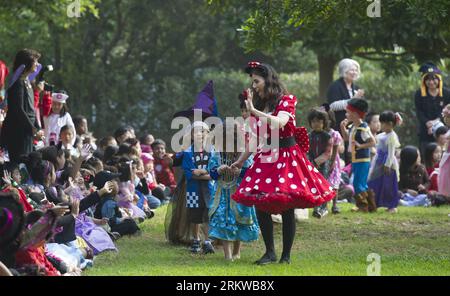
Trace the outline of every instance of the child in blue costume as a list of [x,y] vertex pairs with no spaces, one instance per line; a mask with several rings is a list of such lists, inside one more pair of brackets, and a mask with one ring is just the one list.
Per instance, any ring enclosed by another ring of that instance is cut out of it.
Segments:
[[[241,171],[233,171],[230,166],[238,159],[240,154],[237,150],[236,144],[237,135],[234,135],[235,146],[232,152],[222,152],[226,149],[221,149],[212,152],[208,168],[209,173],[212,179],[216,181],[211,195],[212,199],[209,211],[209,236],[215,239],[219,239],[223,241],[223,246],[225,259],[231,261],[240,257],[241,242],[250,242],[258,239],[259,231],[256,214],[254,207],[248,207],[238,203],[230,197],[236,190],[245,174],[246,170],[252,163],[252,159],[246,160]],[[217,130],[222,129],[224,140],[227,133],[230,136],[234,134],[234,125],[230,125],[229,128],[225,126],[215,128]],[[221,146],[226,148],[225,140]]]
[[[349,141],[349,151],[352,157],[352,163],[353,185],[355,192],[356,207],[351,210],[353,211],[364,212],[375,212],[377,208],[375,199],[375,195],[373,191],[369,189],[367,182],[370,168],[370,148],[375,146],[376,141],[370,130],[368,125],[363,119],[369,108],[368,103],[363,99],[355,99],[355,98],[348,101],[346,111],[346,119],[341,122],[341,132],[344,139]],[[352,123],[352,127],[348,130],[346,125],[350,122]]]
[[208,222],[208,208],[209,208],[212,186],[211,178],[207,169],[210,158],[210,154],[205,146],[206,138],[210,128],[203,122],[199,121],[195,121],[192,125],[192,130],[193,144],[183,152],[183,157],[182,166],[186,179],[186,202],[188,222],[193,226],[194,237],[191,249],[191,253],[199,253],[203,250],[203,254],[214,253],[214,248],[207,237],[201,249],[200,230],[201,225]]

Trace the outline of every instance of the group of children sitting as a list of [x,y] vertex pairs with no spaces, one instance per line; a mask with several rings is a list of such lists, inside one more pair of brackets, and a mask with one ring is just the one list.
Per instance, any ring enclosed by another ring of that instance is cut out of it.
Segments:
[[[259,227],[254,208],[244,206],[233,201],[231,196],[245,174],[245,168],[251,166],[251,157],[240,171],[231,166],[239,157],[237,143],[228,143],[235,146],[234,153],[218,149],[206,150],[203,144],[210,128],[203,122],[194,122],[190,130],[192,138],[191,146],[173,157],[167,153],[164,141],[155,139],[148,134],[138,140],[130,127],[120,128],[111,136],[101,139],[98,144],[88,131],[86,119],[81,116],[69,121],[64,103],[54,104],[53,115],[67,120],[45,120],[50,129],[59,132],[49,132],[43,143],[35,142],[38,150],[23,157],[19,164],[9,162],[7,155],[3,154],[2,200],[21,205],[16,214],[22,217],[18,235],[8,241],[1,241],[0,261],[17,274],[76,275],[83,269],[93,265],[93,256],[107,250],[116,250],[114,241],[125,235],[140,235],[139,223],[154,216],[153,209],[170,201],[183,200],[188,222],[193,228],[193,241],[191,247],[193,253],[213,253],[214,249],[210,239],[223,241],[224,253],[227,261],[240,258],[240,243],[258,239]],[[449,146],[450,132],[443,129],[437,136],[436,143],[429,143],[424,152],[425,165],[422,164],[419,149],[408,145],[399,152],[400,143],[395,131],[401,120],[393,111],[385,111],[380,114],[368,113],[368,102],[362,99],[351,99],[346,103],[347,118],[340,125],[340,132],[331,128],[334,124],[333,108],[327,105],[315,108],[308,114],[310,148],[307,156],[338,193],[332,204],[332,213],[340,213],[337,203],[338,198],[354,199],[356,206],[353,210],[360,212],[374,212],[380,207],[386,207],[389,212],[397,212],[397,206],[440,205],[449,201],[450,150]],[[180,166],[184,172],[186,191],[180,191],[173,170],[173,166]],[[328,214],[327,203],[314,209],[313,216],[320,218]],[[229,129],[234,133],[237,128],[224,124],[214,129],[225,135]],[[450,128],[450,105],[443,110],[444,123]],[[206,235],[202,245],[201,241],[201,226],[206,226]],[[242,116],[249,116],[241,103]],[[2,219],[9,219],[9,214],[0,213]],[[56,100],[67,100],[63,95]]]
[[[16,236],[0,241],[0,261],[14,273],[21,275],[80,275],[82,270],[92,266],[94,256],[106,250],[117,250],[114,241],[126,235],[139,235],[141,231],[138,224],[154,216],[154,209],[163,204],[167,204],[176,185],[173,175],[166,172],[170,169],[172,160],[165,152],[165,144],[148,134],[139,140],[135,137],[133,129],[128,127],[118,129],[113,136],[106,137],[100,140],[97,147],[94,139],[87,129],[86,120],[81,120],[70,126],[62,126],[57,137],[53,136],[54,145],[46,145],[28,155],[24,155],[18,164],[9,162],[7,152],[2,155],[2,190],[0,200],[6,201],[19,210],[11,217],[12,221],[21,221]],[[15,224],[6,223],[4,232],[12,231]],[[0,219],[8,222],[9,216],[2,212]],[[77,134],[74,142],[72,138],[76,130]],[[159,184],[156,180],[164,180]]]

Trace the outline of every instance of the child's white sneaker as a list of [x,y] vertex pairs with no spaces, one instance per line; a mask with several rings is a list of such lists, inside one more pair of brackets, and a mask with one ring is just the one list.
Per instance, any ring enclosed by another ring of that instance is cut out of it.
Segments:
[[279,215],[271,215],[272,221],[275,223],[279,223],[281,224],[282,222],[282,218],[281,214],[277,214]]

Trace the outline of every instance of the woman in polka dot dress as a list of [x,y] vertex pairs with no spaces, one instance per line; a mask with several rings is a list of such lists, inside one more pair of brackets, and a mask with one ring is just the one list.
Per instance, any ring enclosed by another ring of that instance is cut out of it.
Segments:
[[[238,189],[232,198],[238,202],[248,206],[256,205],[257,215],[266,248],[265,254],[254,263],[261,265],[276,262],[271,214],[282,214],[283,251],[279,263],[290,263],[290,254],[295,234],[295,208],[311,208],[333,199],[335,193],[327,181],[308,160],[304,152],[308,148],[298,146],[308,141],[306,131],[299,137],[295,119],[295,108],[297,104],[296,96],[290,95],[279,80],[278,75],[270,65],[257,62],[250,62],[245,70],[250,76],[252,83],[252,89],[247,91],[247,108],[257,122],[251,123],[252,130],[256,133],[259,139],[270,138],[270,134],[263,132],[278,127],[279,139],[279,147],[267,149],[259,146],[254,159],[254,163],[247,171]],[[246,159],[250,156],[251,152],[246,151],[232,166],[239,170]],[[263,122],[267,122],[270,127],[264,126]],[[255,143],[251,143],[249,147],[254,147]]]

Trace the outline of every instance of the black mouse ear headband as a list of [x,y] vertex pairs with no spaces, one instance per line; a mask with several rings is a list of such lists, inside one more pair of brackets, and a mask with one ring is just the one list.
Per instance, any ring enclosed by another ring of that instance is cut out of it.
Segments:
[[261,63],[256,61],[252,61],[248,63],[245,69],[245,72],[249,74],[255,73],[263,77],[267,77],[268,72],[267,69],[264,64]]

